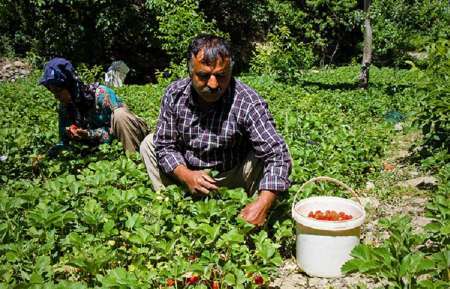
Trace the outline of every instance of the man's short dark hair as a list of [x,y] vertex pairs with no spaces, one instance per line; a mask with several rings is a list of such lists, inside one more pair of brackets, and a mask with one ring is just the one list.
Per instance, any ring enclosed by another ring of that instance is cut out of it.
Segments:
[[192,58],[197,56],[200,50],[204,49],[204,57],[202,63],[209,65],[215,61],[219,57],[224,58],[230,58],[231,68],[233,64],[231,48],[228,42],[223,38],[218,36],[206,34],[202,34],[194,38],[191,42],[188,48],[187,55],[187,60],[189,72],[191,72],[192,68]]

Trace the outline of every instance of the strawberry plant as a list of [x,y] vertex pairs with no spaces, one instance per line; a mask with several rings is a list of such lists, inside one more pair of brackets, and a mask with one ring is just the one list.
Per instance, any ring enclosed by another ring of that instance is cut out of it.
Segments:
[[352,252],[353,259],[345,263],[342,267],[342,271],[347,273],[357,271],[374,276],[380,280],[387,280],[389,285],[388,288],[429,288],[430,280],[428,277],[421,280],[420,276],[431,275],[433,278],[433,288],[447,288],[449,283],[441,279],[441,274],[447,270],[448,262],[448,255],[445,251],[436,253],[430,253],[421,248],[427,238],[425,234],[419,234],[413,233],[411,225],[410,218],[403,216],[397,216],[391,219],[383,219],[379,221],[382,227],[388,231],[390,235],[388,239],[381,245],[377,247],[361,244],[354,248]]
[[[331,175],[357,188],[365,183],[367,177],[382,170],[381,160],[393,134],[392,124],[385,122],[383,116],[393,108],[402,108],[407,118],[415,108],[414,97],[407,88],[415,85],[418,72],[372,68],[371,73],[375,84],[366,91],[353,90],[351,82],[359,67],[345,67],[302,74],[299,84],[286,85],[268,76],[245,75],[240,78],[256,89],[267,100],[280,132],[287,141],[294,163],[291,189],[280,196],[263,228],[256,228],[237,217],[242,208],[253,199],[241,189],[222,189],[204,198],[193,197],[174,185],[161,192],[154,192],[138,154],[123,154],[120,144],[103,145],[94,151],[76,145],[53,159],[46,157],[47,149],[58,140],[56,102],[51,94],[35,84],[39,73],[13,83],[0,83],[0,93],[2,97],[0,142],[0,288],[260,288],[270,284],[284,258],[292,256],[295,250],[294,224],[290,216],[290,205],[301,184],[315,175]],[[400,218],[382,223],[393,233],[380,249],[362,245],[354,251],[355,259],[345,267],[350,272],[360,269],[378,278],[386,278],[395,286],[424,286],[430,282],[439,289],[447,260],[444,249],[448,242],[448,207],[447,203],[448,177],[443,168],[441,174],[446,186],[440,187],[429,207],[429,214],[434,217],[424,236],[408,233],[408,221]],[[159,109],[160,99],[167,82],[155,85],[125,86],[117,89],[131,110],[144,118],[154,129]],[[345,193],[319,184],[316,191],[304,190],[297,198],[329,193],[342,197]],[[423,249],[425,240],[433,240],[433,246],[427,251]],[[416,275],[425,279],[417,281]]]

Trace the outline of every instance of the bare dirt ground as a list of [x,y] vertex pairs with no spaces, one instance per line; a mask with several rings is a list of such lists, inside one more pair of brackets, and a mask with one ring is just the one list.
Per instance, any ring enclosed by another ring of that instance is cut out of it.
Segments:
[[[401,214],[409,215],[412,219],[413,228],[419,231],[431,221],[423,215],[429,198],[426,190],[420,190],[435,185],[436,180],[428,176],[422,176],[417,168],[404,160],[409,156],[412,143],[421,136],[416,132],[403,134],[400,130],[384,162],[381,175],[374,180],[368,180],[366,188],[356,192],[361,196],[360,201],[365,208],[367,216],[361,232],[361,243],[368,244],[376,246],[389,236],[378,224],[379,219]],[[386,283],[358,273],[347,275],[341,278],[320,278],[308,276],[297,267],[296,260],[292,258],[284,262],[279,271],[279,277],[271,283],[270,288],[275,289],[281,288],[288,289],[298,288],[305,289],[356,288],[360,287],[369,289],[385,287]]]

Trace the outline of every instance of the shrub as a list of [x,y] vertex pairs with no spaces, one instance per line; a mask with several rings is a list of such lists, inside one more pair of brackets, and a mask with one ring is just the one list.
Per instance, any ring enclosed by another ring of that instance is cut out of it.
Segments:
[[432,44],[426,49],[429,55],[428,62],[428,67],[422,75],[420,81],[420,86],[418,94],[422,96],[420,100],[421,111],[416,116],[415,123],[421,128],[424,135],[423,152],[430,153],[437,149],[443,149],[450,150],[450,140],[449,136],[450,130],[450,117],[448,113],[448,109],[450,104],[450,90],[448,85],[450,69],[450,54],[449,41],[445,39]]
[[303,69],[309,68],[313,65],[315,58],[310,45],[296,42],[291,39],[289,29],[284,26],[279,29],[280,34],[269,34],[269,38],[267,42],[261,44],[256,46],[255,53],[253,58],[250,63],[251,71],[255,73],[272,74],[276,75],[280,78],[286,80],[296,76]]

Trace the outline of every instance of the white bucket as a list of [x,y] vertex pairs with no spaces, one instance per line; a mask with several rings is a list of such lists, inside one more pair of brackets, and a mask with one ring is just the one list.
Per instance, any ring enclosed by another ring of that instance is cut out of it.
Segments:
[[[361,205],[351,200],[343,198],[322,196],[323,197],[312,197],[293,204],[292,212],[292,216],[296,222],[296,256],[298,266],[306,273],[311,276],[320,277],[340,277],[343,275],[341,271],[341,266],[351,258],[350,254],[352,250],[360,242],[360,230],[365,218],[365,212]],[[351,220],[341,221],[324,221],[318,220],[308,217],[309,212],[319,210],[324,212],[327,210],[332,210],[349,214],[353,217]]]

